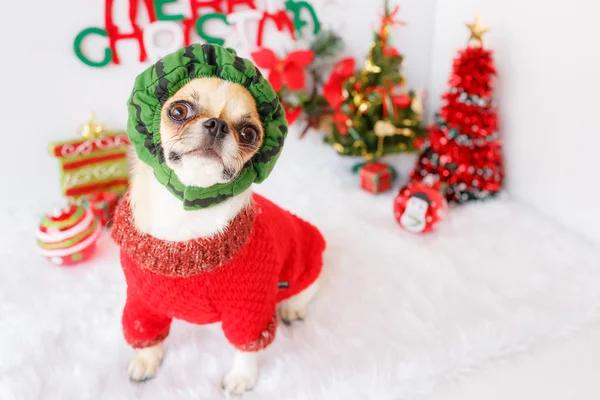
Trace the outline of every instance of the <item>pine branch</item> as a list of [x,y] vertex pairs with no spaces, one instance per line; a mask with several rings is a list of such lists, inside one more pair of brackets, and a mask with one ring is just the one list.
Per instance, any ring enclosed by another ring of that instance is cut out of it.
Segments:
[[323,30],[316,36],[311,45],[311,49],[315,54],[315,58],[328,57],[334,57],[343,51],[344,47],[344,43],[341,37],[334,32],[327,30]]

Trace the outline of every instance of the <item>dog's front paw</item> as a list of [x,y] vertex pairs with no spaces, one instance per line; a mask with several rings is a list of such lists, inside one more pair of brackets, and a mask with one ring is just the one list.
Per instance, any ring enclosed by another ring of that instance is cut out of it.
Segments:
[[284,302],[280,307],[279,312],[282,322],[286,325],[290,325],[294,321],[302,321],[306,317],[307,313],[307,306],[299,306],[292,303]]
[[257,372],[247,371],[237,371],[233,370],[228,374],[225,377],[222,384],[223,390],[227,393],[231,395],[240,395],[247,391],[251,390],[254,386],[257,380],[258,376]]
[[158,345],[138,350],[137,352],[130,362],[128,369],[128,373],[130,380],[137,382],[141,382],[155,377],[157,373],[163,356],[162,346]]

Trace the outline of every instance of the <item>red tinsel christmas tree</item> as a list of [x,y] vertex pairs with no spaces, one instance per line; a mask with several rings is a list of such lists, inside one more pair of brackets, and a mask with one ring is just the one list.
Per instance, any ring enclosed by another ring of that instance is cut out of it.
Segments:
[[460,51],[458,56],[454,61],[452,73],[449,82],[450,90],[441,97],[446,101],[444,105],[436,116],[436,124],[429,129],[428,137],[421,147],[422,152],[411,175],[411,181],[420,181],[428,176],[441,183],[447,200],[461,203],[469,200],[484,199],[498,192],[501,188],[503,177],[502,145],[497,132],[497,112],[492,100],[493,80],[496,72],[492,56],[492,51],[483,47],[482,35],[490,28],[483,26],[478,16],[475,24],[467,24],[472,33],[467,48]]

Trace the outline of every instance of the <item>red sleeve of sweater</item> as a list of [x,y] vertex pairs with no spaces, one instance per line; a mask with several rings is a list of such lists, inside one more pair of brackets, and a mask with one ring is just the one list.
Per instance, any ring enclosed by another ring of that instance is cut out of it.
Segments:
[[[122,323],[124,336],[127,342],[134,348],[141,348],[153,346],[161,342],[168,336],[171,322],[171,318],[159,314],[149,307],[144,300],[139,294],[135,285],[128,281],[126,302],[122,316]],[[134,262],[122,252],[121,260],[127,278],[128,263]]]
[[253,352],[262,350],[272,343],[275,337],[277,325],[277,317],[274,305],[273,310],[268,313],[259,313],[253,310],[244,309],[238,308],[234,309],[230,309],[223,315],[222,326],[225,336],[230,343],[239,350],[247,352]]

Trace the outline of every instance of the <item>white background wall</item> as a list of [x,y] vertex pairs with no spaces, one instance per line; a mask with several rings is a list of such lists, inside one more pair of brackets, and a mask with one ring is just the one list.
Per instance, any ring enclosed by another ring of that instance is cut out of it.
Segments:
[[473,20],[476,13],[480,13],[492,29],[486,36],[486,45],[495,50],[498,74],[496,95],[500,111],[501,133],[504,139],[507,170],[506,184],[509,192],[595,241],[600,242],[600,97],[600,25],[598,21],[600,6],[599,1],[573,0],[567,2],[540,0],[442,0],[437,3],[430,89],[435,108],[448,76],[456,49],[464,45],[468,35],[463,22]]
[[[507,188],[511,194],[526,201],[565,224],[600,242],[600,196],[597,155],[600,144],[599,110],[600,74],[600,27],[597,23],[600,3],[588,0],[573,0],[569,3],[538,0],[440,0],[397,0],[402,7],[400,18],[410,24],[394,31],[392,40],[406,57],[405,68],[409,86],[428,88],[433,107],[427,110],[430,115],[437,107],[457,49],[464,46],[469,33],[463,24],[479,12],[492,27],[486,42],[496,53],[496,62],[499,71],[497,97],[499,103],[507,166]],[[2,95],[0,99],[0,119],[4,149],[0,162],[3,181],[11,192],[0,198],[0,207],[17,207],[22,197],[40,196],[50,205],[59,198],[57,164],[47,153],[47,142],[75,136],[76,127],[87,119],[89,111],[93,109],[101,121],[116,129],[124,129],[126,120],[125,104],[134,78],[145,66],[136,62],[137,50],[134,45],[119,45],[124,64],[100,69],[85,67],[72,53],[74,35],[87,26],[103,26],[103,0],[12,1],[2,14],[0,24]],[[348,54],[361,58],[368,49],[380,7],[380,1],[340,0],[321,18],[326,22],[341,21]],[[312,0],[313,4],[332,0]],[[273,0],[282,5],[285,0]]]

